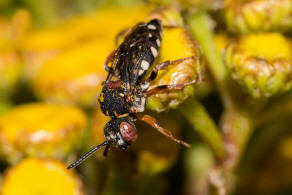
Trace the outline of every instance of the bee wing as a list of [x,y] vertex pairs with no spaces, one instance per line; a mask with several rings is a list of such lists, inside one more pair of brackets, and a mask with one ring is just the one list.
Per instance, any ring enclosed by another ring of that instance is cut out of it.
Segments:
[[158,54],[160,46],[161,38],[161,30],[162,32],[161,24],[159,20],[154,19],[147,23],[141,23],[136,25],[133,29],[131,33],[127,35],[123,43],[119,47],[113,58],[112,63],[111,69],[109,72],[106,82],[114,77],[123,81],[126,85],[126,91],[133,91],[138,84],[142,81],[144,76],[146,75]]
[[127,68],[130,76],[129,80],[130,80],[131,91],[132,90],[143,81],[144,81],[147,74],[152,68],[154,61],[158,55],[160,46],[161,38],[161,30],[162,30],[161,26],[160,21],[156,20],[151,20],[150,22],[139,26],[133,32],[128,45],[131,46],[128,48],[129,54],[129,65]]

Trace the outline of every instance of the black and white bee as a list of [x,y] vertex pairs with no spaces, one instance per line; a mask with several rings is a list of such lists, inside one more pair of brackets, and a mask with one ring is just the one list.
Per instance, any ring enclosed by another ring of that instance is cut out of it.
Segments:
[[159,54],[162,38],[162,28],[161,21],[157,19],[153,19],[147,23],[138,23],[128,34],[118,48],[111,53],[107,58],[105,64],[105,70],[109,73],[103,85],[103,88],[98,100],[103,113],[112,119],[104,126],[104,133],[106,141],[92,149],[78,160],[70,165],[68,169],[74,168],[96,151],[105,145],[104,156],[106,156],[109,148],[113,145],[124,150],[137,138],[137,131],[134,123],[137,119],[142,120],[155,128],[161,133],[170,138],[176,142],[188,147],[191,145],[175,138],[170,132],[159,125],[154,118],[148,115],[137,115],[144,111],[147,96],[163,90],[178,90],[192,83],[179,84],[175,85],[162,85],[149,89],[150,82],[156,78],[158,71],[166,68],[170,65],[178,64],[188,58],[185,58],[174,61],[167,61],[157,65],[154,62]]

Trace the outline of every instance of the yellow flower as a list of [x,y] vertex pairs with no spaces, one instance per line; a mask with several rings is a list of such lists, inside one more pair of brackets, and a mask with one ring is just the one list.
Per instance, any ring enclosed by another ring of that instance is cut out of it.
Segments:
[[[66,25],[57,29],[44,31],[44,35],[40,32],[32,35],[25,40],[24,44],[25,52],[47,53],[49,57],[53,50],[56,54],[51,54],[50,60],[45,62],[41,68],[37,72],[33,80],[33,85],[36,92],[40,97],[48,101],[59,102],[67,102],[80,104],[84,106],[92,106],[96,105],[98,92],[101,83],[105,78],[106,74],[104,70],[104,63],[106,58],[115,47],[115,38],[118,33],[126,28],[132,26],[145,17],[149,10],[148,6],[137,6],[139,7],[120,8],[100,10],[96,14],[73,19]],[[36,65],[41,67],[41,59]]]
[[[114,49],[113,45],[117,34],[124,29],[129,27],[138,22],[147,15],[150,10],[149,6],[143,5],[138,6],[120,7],[100,9],[93,13],[85,15],[78,16],[64,22],[62,24],[55,27],[47,28],[40,30],[36,30],[30,33],[21,40],[19,44],[24,57],[26,68],[26,74],[28,78],[32,78],[35,73],[37,73],[41,66],[48,61],[55,58],[59,54],[73,49],[74,50],[92,42],[98,43],[101,47],[94,51],[93,55],[103,61],[101,64],[95,66],[102,66],[105,60],[105,56],[99,54],[99,53],[103,54],[105,52],[109,53]],[[103,44],[110,43],[111,48]],[[80,64],[82,67],[84,64]]]
[[82,185],[79,179],[70,171],[66,170],[65,165],[57,161],[52,160],[48,160],[33,158],[27,158],[22,161],[18,164],[14,166],[9,168],[5,173],[3,179],[2,187],[0,191],[2,195],[41,195],[83,195]]
[[107,56],[113,48],[113,44],[109,38],[104,40],[96,40],[65,52],[59,55],[55,58],[44,64],[40,70],[36,75],[33,81],[34,90],[38,96],[47,101],[53,102],[74,103],[86,106],[92,106],[96,105],[97,101],[98,92],[101,86],[102,81],[104,81],[106,77],[103,64]]
[[182,16],[178,9],[175,7],[159,7],[155,9],[146,17],[146,21],[148,21],[151,19],[158,19],[162,21],[162,25],[165,26],[176,26],[183,27],[184,25],[183,17]]
[[240,33],[244,33],[264,31],[282,31],[291,30],[292,26],[292,0],[235,0],[225,0],[226,14],[226,21],[229,28],[234,32]]
[[8,161],[13,162],[17,161],[24,156],[30,156],[53,157],[63,159],[72,149],[76,148],[76,144],[82,139],[80,138],[84,131],[87,123],[86,117],[82,111],[76,107],[39,103],[32,103],[15,107],[0,116],[0,145],[1,143],[0,151],[2,154]]
[[268,97],[286,91],[291,88],[292,80],[291,82],[292,66],[292,54],[291,41],[286,38],[282,35],[277,33],[261,33],[259,34],[252,34],[239,37],[239,39],[233,42],[227,47],[225,55],[226,63],[230,70],[233,78],[241,84],[252,96],[257,98],[264,97]]
[[[180,27],[178,28],[167,28],[163,29],[162,41],[161,45],[160,56],[157,64],[167,61],[172,61],[184,58],[188,58],[188,59],[176,65],[170,66],[165,70],[159,71],[158,77],[152,82],[150,88],[160,85],[165,85],[182,84],[192,82],[192,81],[199,82],[200,72],[200,56],[199,47],[197,43],[193,40],[185,29]],[[176,90],[169,92],[162,92],[154,94],[147,98],[147,108],[160,112],[169,108],[175,108],[187,98],[194,94],[194,87],[195,86],[191,85],[186,87],[181,90]]]

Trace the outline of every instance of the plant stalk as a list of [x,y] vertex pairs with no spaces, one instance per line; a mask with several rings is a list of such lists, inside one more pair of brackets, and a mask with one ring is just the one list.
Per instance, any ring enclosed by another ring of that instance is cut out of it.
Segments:
[[194,98],[192,100],[187,102],[187,103],[180,107],[180,110],[186,118],[194,128],[204,140],[211,148],[215,155],[218,160],[223,160],[225,155],[225,152],[221,135],[216,125],[203,106]]

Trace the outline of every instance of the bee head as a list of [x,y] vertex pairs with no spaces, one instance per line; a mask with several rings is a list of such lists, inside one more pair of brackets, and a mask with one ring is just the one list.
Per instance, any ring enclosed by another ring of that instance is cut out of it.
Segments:
[[109,121],[106,125],[104,129],[104,133],[107,140],[110,143],[116,144],[116,146],[123,150],[127,149],[130,144],[137,139],[137,132],[136,128],[134,124],[129,117],[124,117],[126,118],[114,118]]
[[104,155],[105,156],[106,156],[109,149],[112,144],[114,144],[121,149],[125,150],[137,137],[137,133],[136,128],[134,124],[129,117],[124,117],[126,118],[114,118],[109,121],[106,125],[104,129],[104,133],[106,138],[106,141],[95,147],[88,152],[79,159],[67,167],[67,169],[71,169],[77,166],[99,149],[105,146]]

